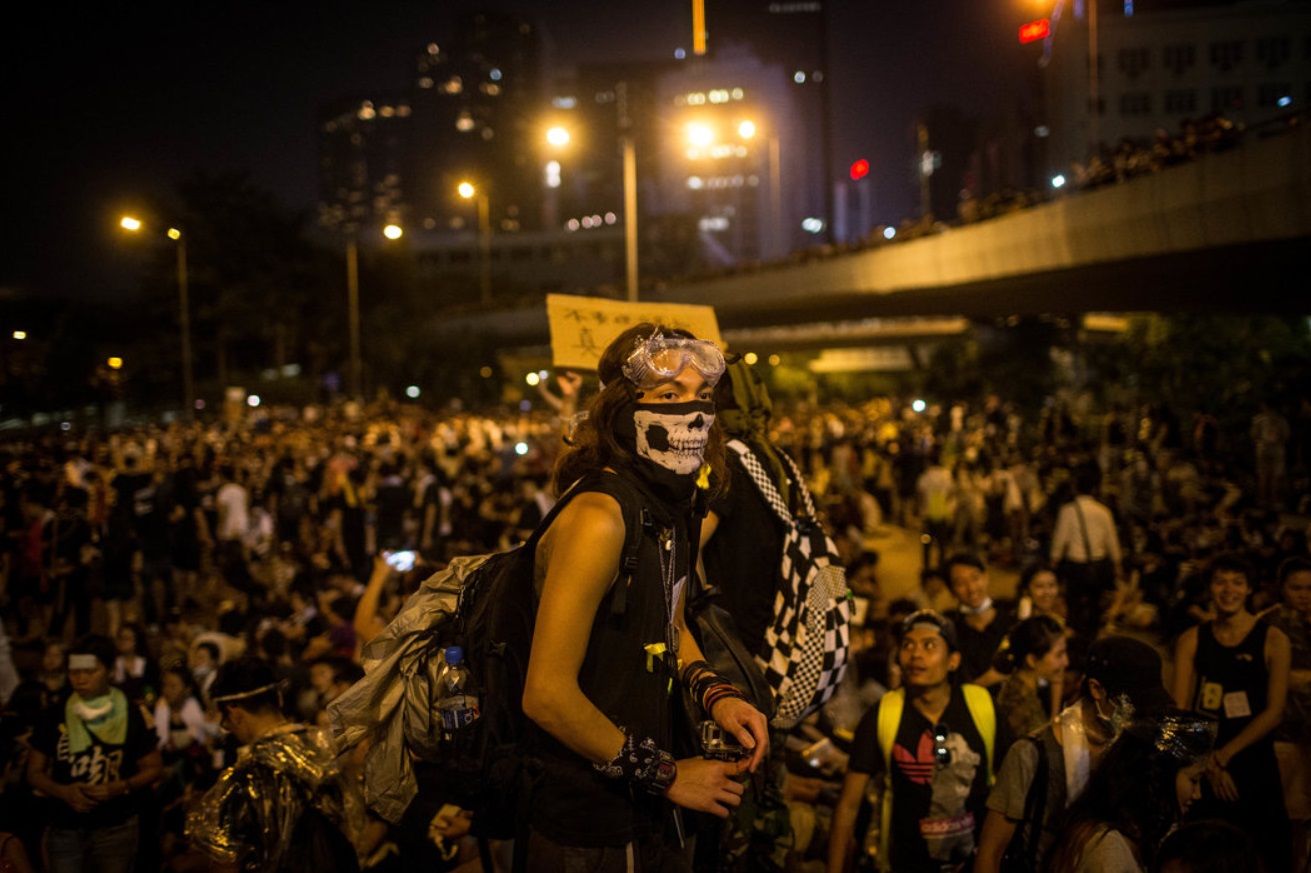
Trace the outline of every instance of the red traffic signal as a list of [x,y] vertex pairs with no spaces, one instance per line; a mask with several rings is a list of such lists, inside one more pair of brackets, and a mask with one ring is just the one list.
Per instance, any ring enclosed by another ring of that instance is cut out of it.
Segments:
[[1050,35],[1050,22],[1048,18],[1044,18],[1022,25],[1019,30],[1019,40],[1021,44],[1024,44],[1044,39]]
[[851,180],[858,180],[868,175],[870,168],[868,160],[862,158],[856,161],[852,164],[849,172]]

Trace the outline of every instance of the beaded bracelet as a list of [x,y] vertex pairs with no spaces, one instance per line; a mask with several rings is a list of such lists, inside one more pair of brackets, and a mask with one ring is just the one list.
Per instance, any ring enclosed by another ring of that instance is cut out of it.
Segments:
[[714,671],[706,661],[693,662],[684,668],[683,679],[694,699],[699,702],[704,712],[709,716],[715,703],[728,698],[745,699],[744,695],[726,678]]

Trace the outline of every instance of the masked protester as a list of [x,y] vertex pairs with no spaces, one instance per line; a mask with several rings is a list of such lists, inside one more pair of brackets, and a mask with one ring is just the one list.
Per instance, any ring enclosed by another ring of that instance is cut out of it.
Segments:
[[[766,720],[730,683],[710,671],[684,621],[684,596],[691,552],[689,539],[700,486],[723,481],[723,451],[711,394],[726,365],[718,348],[685,332],[642,323],[624,332],[607,347],[597,367],[603,386],[572,435],[572,446],[559,460],[555,473],[557,491],[581,481],[580,489],[542,537],[535,557],[539,604],[523,702],[524,712],[537,727],[526,844],[527,870],[687,870],[686,862],[665,838],[678,830],[678,807],[726,816],[744,791],[736,777],[759,766],[768,749]],[[748,750],[748,757],[732,762],[699,758],[673,759],[675,682],[684,683],[721,728]],[[647,520],[633,571],[617,585],[626,532],[624,501],[639,500]]]
[[1016,741],[1006,754],[987,802],[988,809],[974,866],[975,873],[994,873],[1003,869],[1036,871],[1044,869],[1060,833],[1064,810],[1080,795],[1107,752],[1117,730],[1134,717],[1163,712],[1174,702],[1162,681],[1163,664],[1160,655],[1151,645],[1127,636],[1105,636],[1092,643],[1085,656],[1079,697],[1039,731]]
[[1186,711],[1170,711],[1134,718],[1126,725],[1078,800],[1069,809],[1061,839],[1056,848],[1050,868],[1054,873],[1144,873],[1152,868],[1161,842],[1201,796],[1200,785],[1208,756],[1215,742],[1217,723],[1211,719]]
[[105,873],[126,873],[133,869],[138,850],[140,815],[146,791],[161,777],[162,765],[154,733],[149,730],[138,707],[132,705],[124,693],[110,684],[110,673],[117,655],[113,641],[103,635],[88,635],[73,646],[67,660],[71,693],[63,707],[50,712],[33,734],[26,778],[33,789],[54,799],[46,840],[50,871],[61,873],[94,868]]

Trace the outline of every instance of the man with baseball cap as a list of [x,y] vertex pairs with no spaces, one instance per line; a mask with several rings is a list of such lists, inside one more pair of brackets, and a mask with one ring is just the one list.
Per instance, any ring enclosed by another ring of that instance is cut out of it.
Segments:
[[1086,655],[1080,697],[1042,730],[1015,743],[1005,756],[987,803],[988,812],[981,837],[974,873],[994,873],[1000,869],[1001,859],[1009,847],[1023,869],[1039,870],[1059,835],[1056,825],[1067,806],[1083,791],[1092,772],[1120,729],[1135,713],[1147,714],[1171,708],[1174,701],[1162,682],[1162,659],[1152,646],[1128,636],[1107,636],[1093,642]]
[[855,734],[848,770],[834,815],[828,857],[828,873],[838,873],[845,868],[857,813],[871,777],[884,784],[876,863],[880,870],[955,871],[967,866],[974,851],[984,812],[998,725],[991,697],[985,688],[954,681],[961,662],[956,628],[951,620],[931,610],[919,610],[903,620],[897,657],[904,685],[886,694],[863,718]]

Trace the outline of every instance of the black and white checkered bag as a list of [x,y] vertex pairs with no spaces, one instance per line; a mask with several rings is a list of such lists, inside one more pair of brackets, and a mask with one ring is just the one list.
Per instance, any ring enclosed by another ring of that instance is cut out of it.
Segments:
[[728,442],[765,499],[784,523],[785,532],[781,560],[781,583],[776,591],[773,621],[767,629],[763,649],[756,656],[775,695],[777,709],[771,725],[787,731],[830,699],[844,676],[850,656],[851,598],[836,546],[818,520],[812,498],[797,467],[783,451],[778,455],[790,470],[793,487],[798,490],[804,515],[794,516],[756,455],[740,439]]

